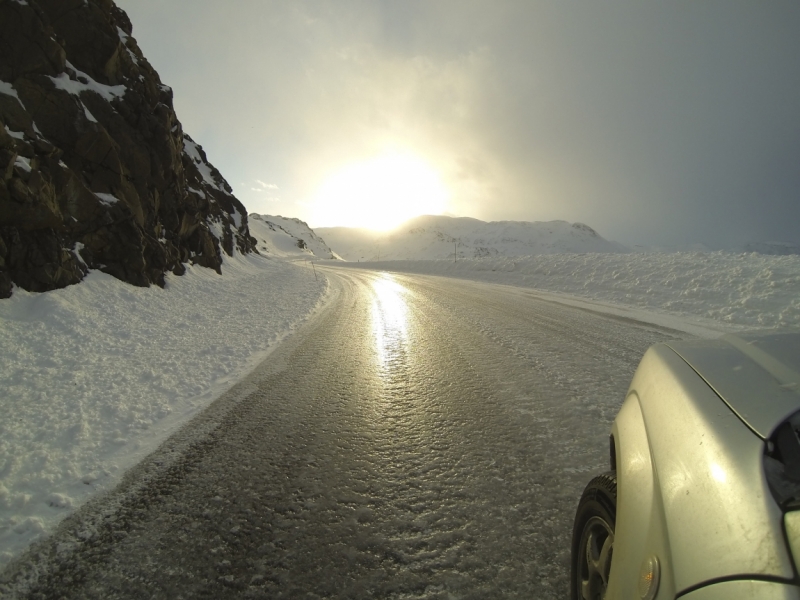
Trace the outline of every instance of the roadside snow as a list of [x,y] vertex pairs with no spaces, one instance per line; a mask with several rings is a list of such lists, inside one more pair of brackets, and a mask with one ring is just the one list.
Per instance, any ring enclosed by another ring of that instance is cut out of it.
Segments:
[[258,256],[226,258],[222,277],[207,268],[189,266],[184,277],[168,275],[166,289],[133,287],[100,272],[91,272],[82,284],[38,295],[15,288],[12,298],[0,301],[0,435],[0,566],[6,563],[38,537],[53,530],[56,524],[91,496],[116,484],[124,472],[153,450],[175,430],[249,372],[266,357],[270,350],[319,306],[327,292],[327,281],[305,267]]
[[665,254],[557,254],[522,257],[504,257],[453,261],[442,260],[392,261],[341,264],[351,267],[447,276],[519,286],[666,314],[705,319],[725,325],[743,328],[800,328],[800,255],[772,256],[752,253],[736,254],[721,252],[680,252]]

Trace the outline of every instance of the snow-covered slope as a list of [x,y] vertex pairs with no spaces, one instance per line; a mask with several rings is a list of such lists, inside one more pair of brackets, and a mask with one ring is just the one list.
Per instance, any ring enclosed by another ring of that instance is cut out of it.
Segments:
[[288,258],[308,258],[312,257],[327,259],[341,259],[328,246],[306,223],[298,219],[252,213],[249,215],[251,235],[256,238],[258,251],[269,256]]
[[370,230],[339,227],[315,229],[318,235],[324,239],[336,253],[346,260],[425,260],[453,258],[456,251],[459,258],[506,257],[566,253],[620,253],[630,251],[620,244],[606,240],[587,225],[562,221],[538,222],[508,221],[486,222],[471,218],[427,215],[412,219],[393,231],[381,234]]
[[184,277],[167,274],[165,289],[135,287],[92,269],[82,284],[44,293],[31,293],[17,288],[12,297],[0,302],[0,441],[0,569],[32,541],[51,531],[58,522],[89,498],[117,483],[124,472],[158,446],[167,436],[262,362],[277,343],[303,322],[324,300],[328,283],[323,274],[285,260],[271,260],[252,254],[226,257],[222,274],[190,264]]

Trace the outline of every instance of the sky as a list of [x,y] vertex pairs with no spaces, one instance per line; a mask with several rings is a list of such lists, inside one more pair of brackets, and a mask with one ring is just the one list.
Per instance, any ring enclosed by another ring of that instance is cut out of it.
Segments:
[[341,225],[386,227],[410,214],[439,213],[489,220],[566,221],[587,223],[606,238],[632,245],[729,247],[752,241],[800,241],[800,4],[795,1],[681,0],[667,3],[512,0],[171,0],[117,0],[132,20],[134,37],[165,83],[173,88],[177,116],[250,212],[302,218],[313,227]]

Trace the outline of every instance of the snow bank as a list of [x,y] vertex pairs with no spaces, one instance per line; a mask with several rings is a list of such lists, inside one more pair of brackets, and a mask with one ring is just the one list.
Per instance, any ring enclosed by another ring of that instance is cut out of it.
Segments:
[[47,532],[88,497],[117,483],[122,473],[157,447],[167,436],[253,369],[281,339],[308,317],[322,300],[328,285],[323,276],[317,282],[311,269],[252,255],[225,259],[222,277],[209,269],[189,266],[185,277],[167,276],[166,289],[133,287],[100,272],[91,272],[82,284],[37,295],[16,288],[12,297],[0,303],[0,405],[0,565],[4,564],[36,538]]
[[390,261],[363,263],[342,263],[352,267],[375,268],[393,271],[441,275],[519,286],[572,295],[599,301],[680,315],[705,318],[732,325],[757,328],[800,328],[800,256],[770,256],[752,253],[747,254],[682,252],[666,254],[558,254],[527,257],[460,260],[454,264],[453,260]]

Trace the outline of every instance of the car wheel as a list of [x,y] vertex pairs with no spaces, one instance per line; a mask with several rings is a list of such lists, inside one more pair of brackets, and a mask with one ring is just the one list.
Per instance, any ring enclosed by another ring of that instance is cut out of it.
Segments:
[[586,487],[580,500],[576,514],[573,531],[572,545],[571,578],[572,600],[601,600],[605,597],[612,561],[616,515],[616,474],[614,470],[593,478]]

